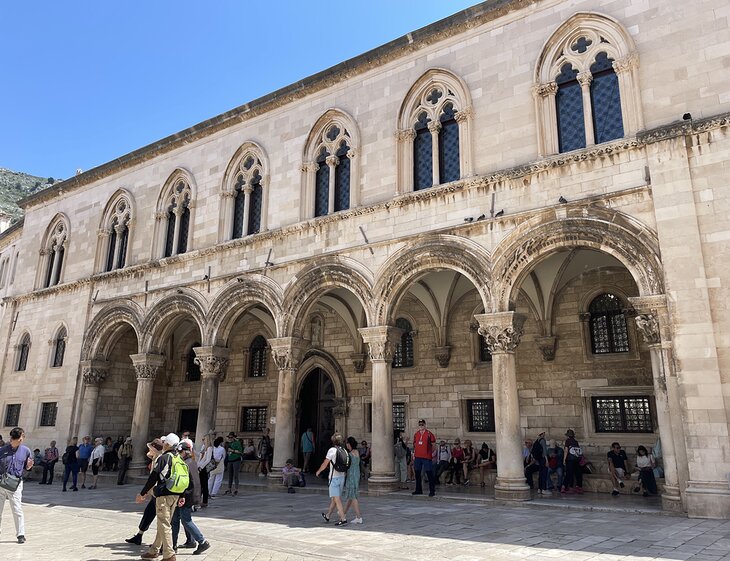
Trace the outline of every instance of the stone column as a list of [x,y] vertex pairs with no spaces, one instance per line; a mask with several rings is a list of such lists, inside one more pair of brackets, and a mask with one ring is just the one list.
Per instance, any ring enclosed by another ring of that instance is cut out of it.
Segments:
[[228,365],[229,349],[221,347],[210,346],[212,347],[198,347],[192,348],[196,355],[194,362],[200,366],[201,378],[201,391],[199,401],[198,416],[196,428],[196,449],[200,449],[203,436],[214,431],[215,427],[219,385],[225,378]]
[[440,184],[439,140],[439,133],[441,129],[441,123],[437,121],[432,121],[428,123],[428,129],[431,133],[432,145],[432,185],[435,186]]
[[86,435],[93,436],[93,432],[98,401],[100,386],[107,375],[110,364],[106,361],[90,360],[79,363],[82,369],[82,375],[84,386],[78,433],[79,439]]
[[581,72],[577,74],[577,80],[581,86],[583,106],[584,125],[586,138],[586,146],[591,146],[595,144],[595,139],[592,115],[592,107],[590,91],[590,87],[593,77],[590,72]]
[[287,459],[292,457],[296,435],[294,434],[295,428],[296,372],[304,354],[305,346],[305,341],[298,338],[287,337],[268,340],[271,350],[273,359],[279,371],[276,413],[276,420],[274,428],[274,451],[272,471],[269,475],[271,482],[281,482],[281,470],[284,466]]
[[181,218],[183,210],[181,204],[182,200],[178,200],[173,212],[175,219],[172,251],[171,255],[177,255],[179,250],[179,235],[181,223]]
[[480,326],[478,331],[485,339],[492,357],[493,387],[496,431],[496,450],[498,458],[495,491],[495,499],[520,501],[529,500],[531,497],[524,473],[522,453],[522,435],[514,353],[521,339],[525,318],[513,312],[482,314],[475,316]]
[[395,347],[401,339],[402,330],[389,326],[359,328],[362,338],[368,345],[372,368],[372,431],[371,454],[371,472],[368,482],[370,492],[375,494],[388,492],[397,488],[398,482],[395,477],[395,470],[393,448],[393,409],[391,368]]
[[396,130],[396,139],[398,146],[397,154],[398,160],[398,169],[399,179],[396,186],[396,195],[413,191],[414,180],[413,177],[413,144],[416,137],[416,132],[413,128]]
[[328,198],[328,214],[333,214],[335,211],[335,198],[336,176],[336,167],[340,161],[337,155],[331,155],[326,158],[326,164],[328,165],[329,171]]
[[242,238],[248,235],[250,213],[251,195],[253,191],[253,187],[248,183],[243,187],[244,197],[244,209],[242,231]]
[[635,318],[637,329],[648,346],[651,357],[653,380],[657,419],[662,451],[662,463],[665,479],[665,490],[662,496],[662,505],[664,510],[679,512],[684,511],[676,457],[677,441],[672,422],[672,405],[669,397],[672,393],[678,403],[676,381],[671,364],[671,340],[669,339],[668,320],[665,294],[628,299],[640,315]]
[[143,468],[145,464],[146,445],[149,435],[149,422],[154,382],[158,371],[165,364],[165,359],[163,355],[141,353],[141,354],[130,355],[135,369],[137,381],[137,388],[131,430],[134,452],[131,468]]

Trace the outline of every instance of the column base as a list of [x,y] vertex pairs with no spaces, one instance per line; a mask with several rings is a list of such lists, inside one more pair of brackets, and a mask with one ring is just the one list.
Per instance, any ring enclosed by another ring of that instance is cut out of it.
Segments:
[[690,518],[697,518],[730,519],[730,485],[725,481],[693,481],[689,480],[686,495],[687,513]]
[[374,496],[386,494],[395,491],[399,489],[400,483],[395,477],[394,474],[376,475],[371,475],[368,480],[368,490],[369,494]]
[[266,485],[270,488],[274,488],[278,486],[283,486],[283,480],[282,467],[272,467],[265,479]]
[[134,461],[130,463],[127,473],[129,477],[130,476],[141,476],[148,477],[150,473],[146,463],[138,461]]
[[665,485],[665,489],[661,496],[662,505],[662,509],[666,511],[680,513],[684,512],[685,510],[681,495],[678,487]]
[[494,487],[495,491],[495,499],[507,501],[524,501],[531,500],[531,492],[524,478],[504,478],[498,476]]

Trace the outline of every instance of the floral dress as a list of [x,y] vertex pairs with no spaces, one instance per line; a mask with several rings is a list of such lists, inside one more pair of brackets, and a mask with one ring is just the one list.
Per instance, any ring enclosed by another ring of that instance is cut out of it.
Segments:
[[350,452],[350,464],[347,475],[343,497],[344,500],[355,499],[359,498],[360,466],[360,460],[359,455],[356,455]]

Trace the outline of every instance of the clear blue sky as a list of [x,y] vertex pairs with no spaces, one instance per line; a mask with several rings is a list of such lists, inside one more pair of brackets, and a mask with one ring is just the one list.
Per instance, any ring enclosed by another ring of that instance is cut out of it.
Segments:
[[68,2],[43,0],[34,2],[0,2],[0,166],[44,177],[69,178],[77,168],[87,170],[331,66],[475,4],[479,0],[373,0],[362,2],[283,1],[279,2],[164,0],[131,1],[83,0]]

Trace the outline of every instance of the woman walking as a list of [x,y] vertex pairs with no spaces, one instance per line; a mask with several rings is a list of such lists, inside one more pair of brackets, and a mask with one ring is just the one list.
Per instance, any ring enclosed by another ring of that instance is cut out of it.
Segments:
[[91,465],[93,478],[92,479],[92,483],[89,487],[89,489],[96,489],[98,480],[99,472],[104,460],[106,452],[105,447],[103,444],[103,439],[99,437],[95,439],[95,447],[89,459]]
[[356,517],[350,522],[354,524],[362,524],[363,522],[359,504],[360,463],[360,455],[357,447],[358,442],[351,436],[347,438],[346,447],[350,455],[351,459],[347,474],[343,497],[346,501],[344,512],[346,516],[351,505],[355,512]]
[[78,440],[76,436],[70,440],[63,456],[64,468],[63,486],[61,491],[66,492],[67,490],[67,485],[70,474],[72,477],[72,491],[78,491],[77,484],[79,469],[79,448],[77,445]]
[[227,465],[228,463],[228,487],[225,493],[226,495],[233,494],[234,496],[238,494],[239,480],[239,474],[243,457],[243,447],[240,441],[236,438],[236,434],[231,431],[228,435]]
[[219,437],[215,439],[212,451],[212,458],[211,462],[214,464],[214,468],[209,471],[209,498],[215,498],[219,491],[222,483],[225,466],[224,461],[226,454],[225,448],[223,446],[223,437]]
[[202,440],[203,444],[201,449],[200,456],[197,462],[201,485],[201,489],[202,499],[201,508],[205,508],[208,506],[209,494],[209,467],[212,457],[212,449],[209,435],[205,435]]

